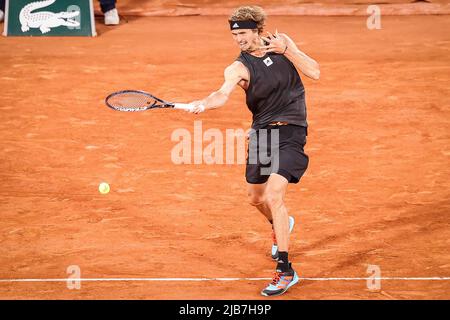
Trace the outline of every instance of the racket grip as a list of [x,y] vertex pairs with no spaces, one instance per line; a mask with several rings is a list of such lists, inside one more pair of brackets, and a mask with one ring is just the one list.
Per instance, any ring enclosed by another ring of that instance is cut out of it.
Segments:
[[[174,105],[174,109],[180,109],[185,110],[191,112],[193,110],[194,106],[190,104],[176,103]],[[200,105],[201,111],[202,113],[205,109],[206,108],[202,105]]]
[[193,107],[191,104],[175,103],[174,105],[174,109],[179,109],[183,110],[190,111],[194,108]]

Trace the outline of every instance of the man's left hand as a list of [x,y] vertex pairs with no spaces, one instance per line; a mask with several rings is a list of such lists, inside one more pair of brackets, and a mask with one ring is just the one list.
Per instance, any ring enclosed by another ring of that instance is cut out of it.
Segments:
[[265,37],[261,36],[261,40],[262,39],[268,43],[268,45],[261,47],[261,51],[262,50],[267,53],[268,52],[273,52],[279,54],[283,54],[285,53],[287,49],[287,45],[285,39],[281,36],[279,35],[277,31],[276,30],[275,35],[274,35],[269,32],[267,32],[267,37]]

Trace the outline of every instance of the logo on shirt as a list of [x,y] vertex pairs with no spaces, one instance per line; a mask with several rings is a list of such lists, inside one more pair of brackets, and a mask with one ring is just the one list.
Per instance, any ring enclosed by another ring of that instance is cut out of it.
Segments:
[[273,64],[273,61],[269,58],[271,57],[268,57],[262,61],[267,65],[265,66],[269,66]]
[[239,26],[236,22],[232,27],[234,29],[235,28],[239,28]]

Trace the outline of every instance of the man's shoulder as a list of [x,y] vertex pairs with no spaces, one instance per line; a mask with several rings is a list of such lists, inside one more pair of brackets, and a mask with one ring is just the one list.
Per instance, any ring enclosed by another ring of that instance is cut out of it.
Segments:
[[237,60],[225,68],[225,74],[242,74],[242,72],[246,72],[246,68],[242,62],[238,60]]

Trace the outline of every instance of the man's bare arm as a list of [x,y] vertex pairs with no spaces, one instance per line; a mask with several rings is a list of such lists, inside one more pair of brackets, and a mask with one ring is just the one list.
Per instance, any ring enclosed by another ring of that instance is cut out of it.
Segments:
[[287,48],[285,55],[294,65],[300,69],[302,73],[311,78],[315,80],[318,80],[320,76],[320,71],[319,64],[313,59],[304,53],[305,52],[300,51],[294,41],[284,34],[279,35],[284,38],[286,42]]
[[319,64],[313,59],[300,50],[291,38],[285,34],[280,34],[276,33],[275,36],[269,34],[268,37],[264,37],[262,38],[270,44],[264,48],[268,52],[274,52],[285,55],[303,74],[314,80],[318,80],[320,76],[320,71]]
[[195,101],[191,103],[195,108],[191,111],[194,113],[198,113],[210,109],[214,109],[218,108],[222,106],[227,102],[230,95],[237,85],[241,80],[246,78],[246,68],[239,62],[235,62],[227,67],[224,72],[224,82],[220,89],[210,94],[209,96],[202,100]]

